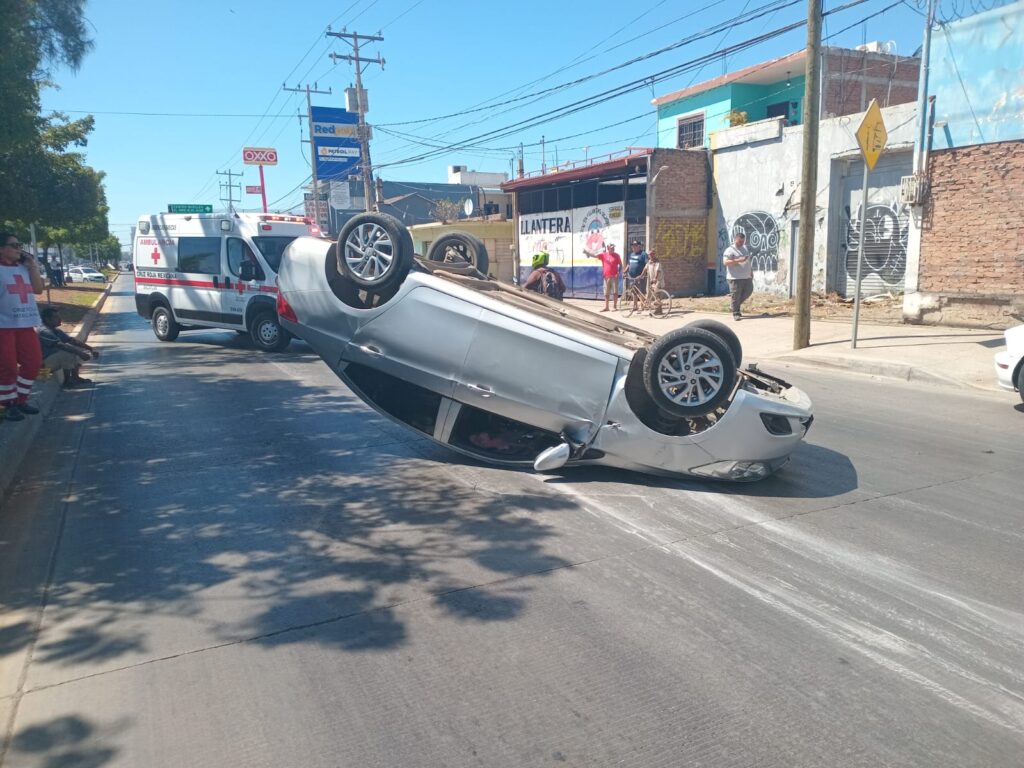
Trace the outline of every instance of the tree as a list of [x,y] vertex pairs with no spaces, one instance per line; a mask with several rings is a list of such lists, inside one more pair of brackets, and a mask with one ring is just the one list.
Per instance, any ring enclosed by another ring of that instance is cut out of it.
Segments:
[[462,211],[462,207],[455,201],[448,199],[440,199],[435,201],[431,209],[431,215],[438,221],[445,224],[453,220],[458,220]]
[[71,148],[84,147],[94,124],[92,116],[73,121],[60,114],[45,117],[40,114],[40,90],[50,85],[53,68],[61,64],[76,70],[93,43],[87,36],[83,8],[85,0],[0,0],[0,18],[4,18],[4,40],[0,48],[0,89],[4,94],[4,115],[0,123],[0,210],[18,230],[26,230],[28,222],[39,222],[54,228],[83,225],[101,213],[106,236],[106,212],[99,209],[103,201],[102,176],[84,163],[84,157]]

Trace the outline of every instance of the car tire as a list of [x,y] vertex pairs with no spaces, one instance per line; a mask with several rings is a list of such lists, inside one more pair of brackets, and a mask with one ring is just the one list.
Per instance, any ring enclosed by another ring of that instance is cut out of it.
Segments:
[[461,264],[469,264],[476,268],[482,275],[487,275],[489,266],[489,256],[483,241],[471,234],[459,231],[454,231],[443,235],[431,243],[426,256],[428,261]]
[[1021,399],[1024,403],[1024,362],[1018,369],[1016,380],[1016,385]]
[[272,352],[280,352],[287,348],[291,340],[291,336],[288,331],[283,328],[275,311],[268,309],[264,309],[256,312],[253,316],[250,323],[249,334],[253,344],[263,351]]
[[644,363],[643,380],[649,394],[659,408],[674,416],[683,417],[701,416],[714,412],[729,398],[735,386],[737,375],[737,368],[728,344],[713,332],[698,327],[686,327],[670,332],[656,340],[650,347]]
[[690,328],[700,328],[710,331],[720,337],[728,345],[737,368],[741,368],[742,364],[743,354],[741,342],[733,330],[728,326],[716,320],[707,319],[705,320],[699,320],[689,323],[683,327]]
[[154,308],[151,318],[152,327],[155,335],[160,341],[171,342],[178,338],[181,328],[174,318],[173,315],[168,307],[161,305]]
[[337,258],[339,272],[357,286],[368,291],[382,292],[402,283],[410,269],[413,261],[414,245],[410,234],[403,224],[391,215],[376,213],[363,213],[355,216],[346,223],[339,234],[337,245]]

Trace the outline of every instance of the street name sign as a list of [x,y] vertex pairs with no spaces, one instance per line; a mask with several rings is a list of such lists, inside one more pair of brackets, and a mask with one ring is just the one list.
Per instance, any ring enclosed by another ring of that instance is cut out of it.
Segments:
[[187,214],[208,214],[213,213],[213,208],[212,204],[168,204],[168,213]]
[[888,136],[877,100],[873,98],[856,132],[856,137],[864,159],[869,170],[873,170],[886,145]]
[[278,165],[278,155],[276,149],[272,148],[246,147],[243,150],[243,163],[251,165]]

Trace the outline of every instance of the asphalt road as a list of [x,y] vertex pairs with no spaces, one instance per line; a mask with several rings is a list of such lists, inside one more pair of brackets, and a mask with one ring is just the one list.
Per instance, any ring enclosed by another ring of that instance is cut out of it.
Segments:
[[770,366],[810,392],[817,418],[807,442],[778,476],[752,486],[657,480],[623,472],[584,470],[550,477],[473,465],[389,423],[362,406],[301,344],[281,355],[260,354],[231,332],[185,333],[177,343],[161,345],[134,311],[129,280],[122,278],[91,340],[105,349],[96,389],[63,394],[0,517],[0,732],[5,733],[2,768],[90,766],[334,767],[339,766],[1024,766],[1024,416],[1005,396],[932,390],[850,376]]

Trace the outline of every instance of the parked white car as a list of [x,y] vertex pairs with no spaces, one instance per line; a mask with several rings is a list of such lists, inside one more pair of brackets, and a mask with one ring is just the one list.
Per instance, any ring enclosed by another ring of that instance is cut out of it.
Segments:
[[994,362],[997,381],[1001,387],[1011,391],[1018,391],[1024,402],[1024,324],[1005,330],[1006,349],[996,353]]
[[106,279],[104,275],[93,267],[81,266],[74,266],[67,269],[69,282],[96,282],[105,283]]

